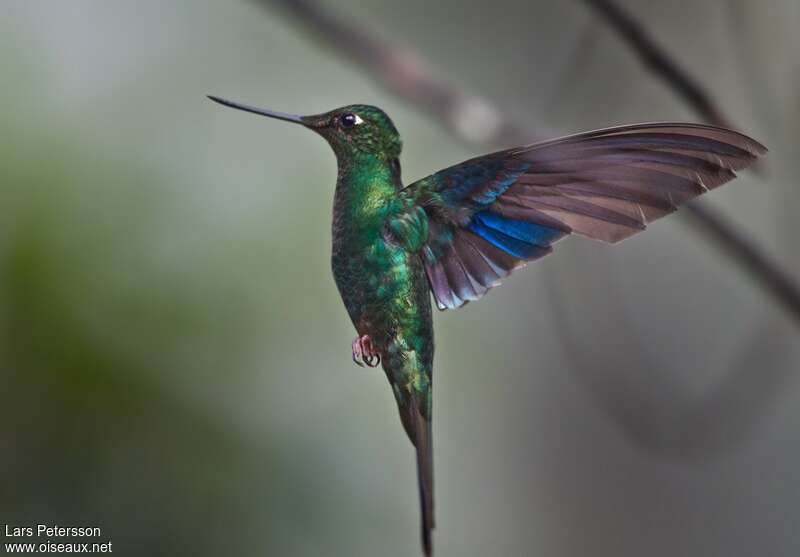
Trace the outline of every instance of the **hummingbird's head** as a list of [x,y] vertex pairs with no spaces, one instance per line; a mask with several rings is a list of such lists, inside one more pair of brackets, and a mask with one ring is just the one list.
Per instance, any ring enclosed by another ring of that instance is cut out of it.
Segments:
[[368,105],[349,105],[319,115],[302,116],[271,111],[237,103],[209,95],[211,100],[227,106],[273,118],[300,124],[316,132],[325,138],[332,147],[338,158],[351,157],[360,154],[368,154],[384,156],[388,159],[399,158],[402,144],[399,134],[390,118],[379,108]]
[[360,153],[383,155],[390,159],[399,157],[402,145],[399,134],[390,118],[379,108],[368,105],[349,105],[318,115],[301,117],[307,127],[316,131],[326,139],[338,156],[351,156]]

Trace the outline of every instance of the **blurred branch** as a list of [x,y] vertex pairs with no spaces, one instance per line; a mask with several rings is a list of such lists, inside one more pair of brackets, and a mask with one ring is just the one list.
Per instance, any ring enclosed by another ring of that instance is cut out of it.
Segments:
[[637,54],[644,65],[666,82],[668,86],[708,122],[721,127],[733,128],[730,120],[726,118],[711,96],[696,82],[688,74],[682,67],[657,45],[645,28],[613,0],[583,0],[610,24],[620,38],[624,40],[635,54]]
[[[498,109],[483,99],[468,94],[450,85],[433,72],[419,55],[410,49],[389,44],[368,29],[338,17],[315,0],[254,0],[259,4],[282,9],[316,38],[360,67],[390,92],[436,117],[459,140],[471,145],[496,147],[527,143],[542,136],[534,132],[521,128]],[[800,289],[788,275],[730,222],[716,211],[695,203],[686,204],[685,213],[704,235],[742,267],[800,323]],[[637,53],[706,119],[718,125],[726,122],[709,95],[690,79],[682,69],[659,49],[639,25],[618,6],[609,0],[585,0],[598,9]]]
[[[699,393],[682,387],[659,362],[651,360],[639,348],[640,341],[628,310],[619,301],[623,294],[619,275],[594,272],[591,277],[596,289],[580,289],[583,279],[574,268],[551,267],[552,272],[543,275],[552,289],[568,287],[571,297],[550,296],[545,299],[552,307],[550,315],[557,330],[566,332],[556,335],[571,370],[591,395],[595,404],[638,446],[666,458],[697,460],[728,453],[740,445],[779,395],[787,392],[796,375],[794,367],[787,360],[792,354],[793,331],[787,329],[779,319],[772,319],[756,329],[750,338],[740,343],[719,367],[725,372],[718,382]],[[604,322],[613,323],[615,327],[597,328],[586,318],[585,309],[588,303],[598,307]],[[593,294],[600,290],[607,295],[599,300]],[[698,369],[699,374],[710,370]]]
[[359,66],[390,92],[434,116],[458,139],[467,144],[495,145],[509,143],[522,143],[534,141],[538,136],[520,128],[488,102],[451,86],[437,76],[417,53],[410,49],[392,45],[372,33],[365,27],[350,23],[337,17],[314,0],[256,0],[259,4],[275,6],[282,9],[327,46]]
[[695,203],[687,205],[694,217],[690,223],[705,232],[716,244],[721,250],[729,254],[740,265],[753,276],[757,278],[762,287],[770,293],[796,319],[800,319],[800,290],[793,280],[764,253],[747,238],[738,232],[733,224],[722,216],[718,211],[712,209],[707,205],[700,205]]

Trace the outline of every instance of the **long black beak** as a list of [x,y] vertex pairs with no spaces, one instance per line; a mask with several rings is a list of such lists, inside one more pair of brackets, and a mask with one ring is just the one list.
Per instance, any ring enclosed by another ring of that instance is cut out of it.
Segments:
[[209,99],[222,105],[233,108],[268,117],[295,123],[304,124],[301,116],[280,112],[263,109],[243,104],[238,103],[211,95],[207,95]]

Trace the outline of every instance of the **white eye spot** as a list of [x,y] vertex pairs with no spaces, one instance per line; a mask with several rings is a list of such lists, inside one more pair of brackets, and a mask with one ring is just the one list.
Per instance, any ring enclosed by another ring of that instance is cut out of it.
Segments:
[[362,123],[363,123],[363,119],[356,114],[352,113],[346,113],[340,117],[340,122],[343,128],[350,128]]

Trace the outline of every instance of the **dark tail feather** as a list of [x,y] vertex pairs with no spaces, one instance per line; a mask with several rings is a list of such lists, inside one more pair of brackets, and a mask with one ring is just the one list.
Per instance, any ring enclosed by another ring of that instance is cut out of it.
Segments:
[[432,556],[432,531],[435,526],[434,522],[433,501],[433,471],[432,430],[431,421],[423,416],[419,411],[416,397],[412,395],[400,408],[401,420],[406,431],[416,450],[418,482],[421,510],[421,537],[424,555],[428,557]]
[[416,437],[415,444],[416,448],[419,490],[421,510],[421,536],[424,555],[428,557],[432,556],[432,531],[435,526],[433,506],[433,470],[432,431],[431,422],[417,412]]

